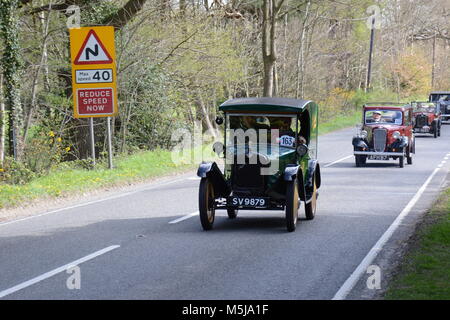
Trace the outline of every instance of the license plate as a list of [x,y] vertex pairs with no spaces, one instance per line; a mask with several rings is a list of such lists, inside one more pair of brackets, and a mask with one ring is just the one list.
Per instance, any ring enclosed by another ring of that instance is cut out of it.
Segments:
[[233,196],[228,198],[228,205],[239,207],[259,208],[263,208],[268,206],[269,204],[269,198],[263,197],[241,197]]
[[369,160],[388,160],[388,156],[375,155],[371,155],[367,158],[369,158]]

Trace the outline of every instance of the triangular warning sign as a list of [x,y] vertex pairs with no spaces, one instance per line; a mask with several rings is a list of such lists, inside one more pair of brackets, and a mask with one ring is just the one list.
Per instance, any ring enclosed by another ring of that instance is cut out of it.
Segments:
[[113,62],[112,58],[97,35],[94,30],[90,30],[85,39],[82,46],[75,59],[74,63],[75,65],[94,64],[109,64]]

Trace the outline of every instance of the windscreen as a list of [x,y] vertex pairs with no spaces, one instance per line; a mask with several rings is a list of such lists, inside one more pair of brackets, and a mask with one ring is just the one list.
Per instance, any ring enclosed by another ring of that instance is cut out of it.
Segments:
[[297,127],[297,120],[296,116],[279,116],[257,115],[228,115],[227,124],[227,131],[232,130],[232,136],[235,137],[241,133],[245,136],[237,140],[247,143],[248,140],[257,140],[252,143],[265,143],[278,144],[283,147],[296,148],[295,138],[295,134]]
[[368,124],[378,124],[376,123],[393,124],[400,125],[403,123],[403,119],[402,112],[400,111],[392,110],[376,109],[378,110],[367,110],[365,113],[365,123]]
[[432,102],[443,101],[450,101],[450,94],[432,94],[431,96],[430,94],[430,99]]
[[433,103],[423,103],[417,102],[419,103],[412,103],[413,111],[414,112],[415,112],[434,113],[436,110],[435,104]]

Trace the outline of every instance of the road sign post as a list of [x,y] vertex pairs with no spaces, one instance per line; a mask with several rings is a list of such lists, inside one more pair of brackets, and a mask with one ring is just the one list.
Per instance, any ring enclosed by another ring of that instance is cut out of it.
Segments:
[[93,161],[93,163],[94,167],[96,163],[95,154],[95,139],[94,130],[94,126],[93,122],[94,118],[90,117],[89,120],[90,138],[91,154]]
[[[116,78],[115,50],[114,39],[114,28],[109,26],[104,26],[100,27],[87,27],[70,29],[70,38],[72,69],[72,85],[73,91],[74,113],[74,118],[90,118],[91,150],[95,165],[95,152],[93,144],[94,137],[93,122],[93,117],[107,117],[108,136],[108,140],[111,138],[109,117],[116,116],[118,112]],[[108,147],[110,162],[110,168],[112,168],[112,146],[109,140]]]

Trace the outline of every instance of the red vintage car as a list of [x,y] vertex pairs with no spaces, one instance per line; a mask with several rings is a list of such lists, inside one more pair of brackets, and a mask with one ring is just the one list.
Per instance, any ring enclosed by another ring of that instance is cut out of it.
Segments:
[[405,157],[408,164],[412,164],[412,156],[415,152],[415,142],[412,121],[412,108],[410,104],[387,103],[371,103],[363,105],[363,111],[362,126],[358,126],[358,131],[357,135],[353,137],[352,143],[354,148],[355,163],[358,168],[365,165],[367,160],[385,160],[394,159],[399,161],[399,166],[403,169]]
[[416,133],[421,133],[432,134],[436,139],[441,133],[441,115],[440,111],[437,107],[434,102],[412,102],[411,104],[413,108],[413,131]]

